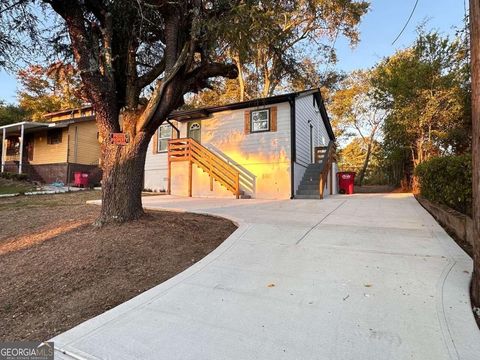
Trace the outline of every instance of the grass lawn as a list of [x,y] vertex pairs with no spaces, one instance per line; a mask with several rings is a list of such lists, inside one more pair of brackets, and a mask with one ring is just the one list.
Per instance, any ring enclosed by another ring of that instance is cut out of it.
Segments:
[[190,266],[213,250],[237,228],[228,220],[196,214],[165,212],[149,212],[140,220],[127,224],[97,228],[91,225],[99,213],[99,207],[85,204],[86,200],[97,199],[101,196],[99,191],[84,191],[64,194],[7,198],[0,199],[0,304],[0,341],[29,340],[46,340],[133,297],[138,294],[166,280]]
[[0,195],[7,194],[22,193],[35,190],[35,187],[31,184],[27,182],[21,182],[8,179],[0,178]]

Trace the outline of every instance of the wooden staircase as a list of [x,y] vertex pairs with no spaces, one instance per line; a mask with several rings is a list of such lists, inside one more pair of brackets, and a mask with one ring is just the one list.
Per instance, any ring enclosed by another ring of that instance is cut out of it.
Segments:
[[[333,178],[332,165],[335,158],[335,143],[331,140],[328,146],[316,147],[315,150],[315,163],[308,165],[296,193],[295,198],[300,199],[323,199],[324,197],[325,186],[328,180],[328,176],[330,175],[330,184],[333,184]],[[332,186],[330,186],[330,194],[332,194]]]
[[167,193],[171,194],[171,166],[172,162],[189,161],[188,195],[192,197],[192,165],[194,164],[210,176],[210,190],[213,191],[213,181],[216,181],[235,195],[237,199],[241,196],[240,185],[240,175],[239,171],[193,139],[189,138],[171,139],[168,144],[168,184]]

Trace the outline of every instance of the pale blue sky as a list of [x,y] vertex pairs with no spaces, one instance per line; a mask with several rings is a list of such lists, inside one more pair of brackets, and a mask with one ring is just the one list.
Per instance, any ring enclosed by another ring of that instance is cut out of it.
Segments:
[[[339,61],[335,68],[347,71],[355,69],[371,67],[383,57],[393,54],[395,50],[410,45],[416,37],[415,27],[427,19],[427,29],[436,29],[446,34],[453,33],[452,27],[461,25],[465,13],[464,0],[419,0],[419,4],[411,21],[403,34],[393,47],[391,43],[399,33],[404,25],[413,7],[415,0],[372,0],[370,13],[365,16],[360,27],[361,33],[361,41],[357,47],[352,50],[344,39],[339,38],[336,44]],[[15,75],[0,71],[0,99],[9,102],[16,102],[16,91],[17,85]]]

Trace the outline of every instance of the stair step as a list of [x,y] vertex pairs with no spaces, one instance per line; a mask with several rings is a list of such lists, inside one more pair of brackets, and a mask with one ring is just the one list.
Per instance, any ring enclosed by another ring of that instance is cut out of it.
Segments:
[[310,183],[312,182],[319,183],[320,179],[320,175],[316,175],[318,176],[306,176],[302,178],[301,183]]
[[297,191],[297,195],[319,195],[319,191],[318,189],[316,190],[299,190]]
[[306,181],[317,180],[318,182],[318,178],[319,180],[321,174],[307,174],[302,177],[302,181]]
[[318,200],[320,199],[320,195],[295,195],[294,199],[313,199],[311,200],[315,199]]
[[310,183],[306,184],[300,184],[298,188],[298,191],[305,190],[318,190],[319,188],[319,183]]

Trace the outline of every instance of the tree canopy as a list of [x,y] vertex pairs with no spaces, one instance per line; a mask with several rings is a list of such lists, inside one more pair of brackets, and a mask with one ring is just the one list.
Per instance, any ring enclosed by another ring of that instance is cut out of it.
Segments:
[[[292,1],[271,1],[244,1],[236,10],[238,27],[229,26],[226,30],[227,37],[226,52],[237,64],[239,71],[236,90],[234,81],[223,85],[232,91],[230,95],[235,95],[237,101],[270,96],[277,92],[286,92],[300,89],[321,87],[330,88],[331,81],[342,76],[332,71],[321,71],[321,65],[336,62],[335,41],[339,35],[347,38],[353,47],[359,40],[358,26],[363,15],[367,13],[370,3],[366,1],[338,0]],[[196,102],[205,103],[210,99],[219,99],[207,93],[195,98]]]
[[417,164],[434,155],[465,151],[469,146],[469,76],[466,44],[459,38],[451,41],[435,32],[426,33],[420,32],[415,44],[409,48],[398,52],[378,65],[377,69],[378,75],[375,80],[376,97],[384,106],[392,109],[391,114],[387,117],[385,125],[385,141],[403,146],[411,152],[412,161]]
[[75,68],[69,64],[65,64],[57,62],[47,67],[39,65],[31,65],[24,69],[18,71],[18,78],[21,85],[18,95],[19,105],[23,109],[30,119],[38,121],[43,119],[43,117],[46,113],[81,106],[86,100],[81,91],[81,85],[80,80]]
[[[338,137],[349,138],[355,136],[368,141],[375,139],[381,142],[381,165],[386,177],[394,184],[398,184],[403,180],[406,184],[410,184],[414,167],[433,156],[452,154],[462,154],[469,151],[471,145],[470,108],[470,78],[468,48],[464,33],[460,32],[453,39],[432,31],[428,32],[420,28],[414,44],[382,60],[370,70],[353,72],[341,83],[339,88],[333,95],[329,108]],[[364,158],[368,164],[368,150]]]
[[367,171],[374,145],[381,131],[382,125],[388,112],[375,98],[374,93],[373,80],[377,74],[375,70],[368,71],[354,71],[342,82],[339,89],[333,94],[331,103],[329,108],[332,116],[332,121],[337,133],[337,137],[346,138],[357,137],[363,144],[363,148],[365,152],[363,159],[363,165],[359,170],[358,182],[361,186]]
[[28,114],[26,110],[21,107],[17,105],[12,104],[8,104],[0,101],[0,126],[7,125],[9,124],[23,121],[28,120]]

